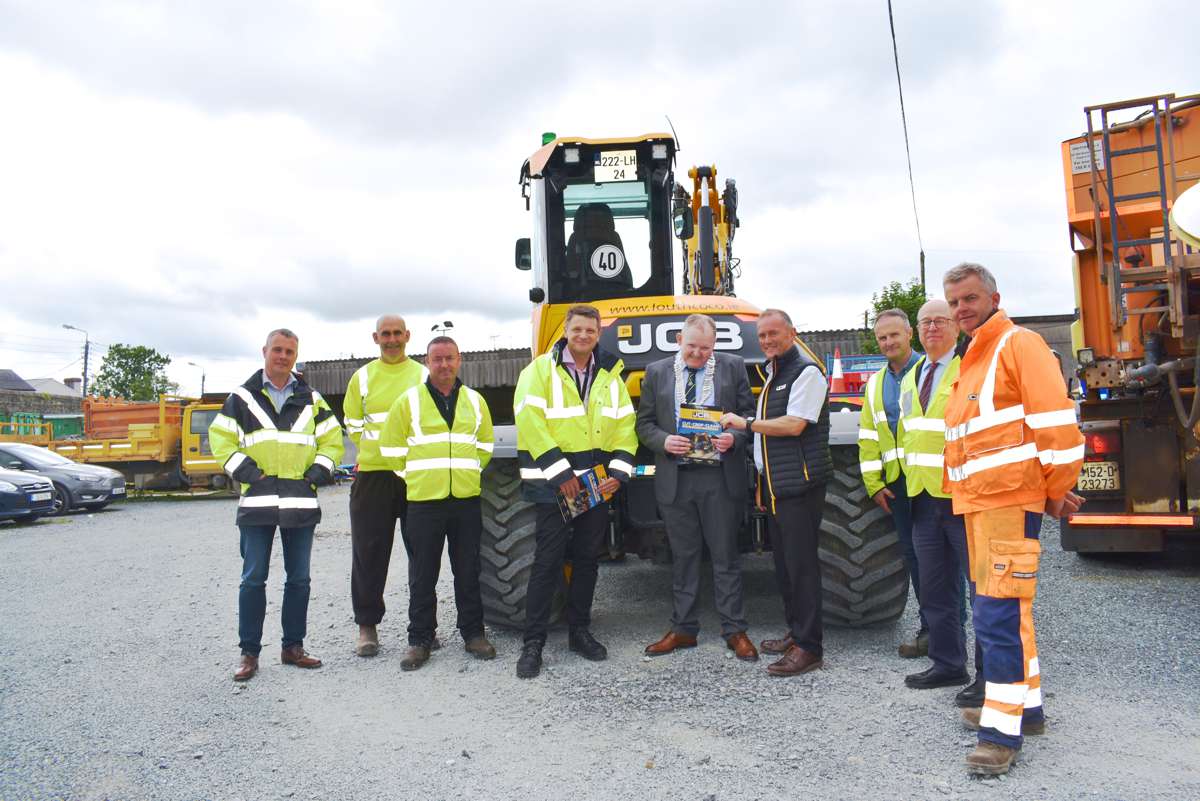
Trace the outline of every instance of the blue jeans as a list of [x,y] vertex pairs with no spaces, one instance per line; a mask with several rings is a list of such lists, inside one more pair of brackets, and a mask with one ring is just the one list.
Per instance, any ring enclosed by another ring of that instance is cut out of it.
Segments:
[[[257,656],[261,652],[263,627],[266,609],[266,581],[268,576],[271,553],[276,527],[271,525],[240,525],[240,547],[243,563],[239,594],[239,644],[243,654]],[[310,593],[310,560],[315,526],[297,528],[281,528],[285,575],[282,609],[282,648],[302,644],[306,633],[307,611]]]

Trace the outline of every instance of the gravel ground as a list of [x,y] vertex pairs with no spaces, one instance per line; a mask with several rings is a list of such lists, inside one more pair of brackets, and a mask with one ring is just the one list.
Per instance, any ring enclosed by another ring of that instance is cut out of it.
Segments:
[[[491,632],[501,656],[490,664],[469,659],[451,625],[454,615],[448,564],[439,589],[443,649],[418,673],[401,673],[405,599],[403,549],[395,549],[380,656],[366,661],[354,656],[346,488],[322,490],[326,515],[315,543],[307,647],[326,661],[323,670],[301,671],[277,663],[282,564],[277,546],[268,591],[267,643],[258,677],[235,687],[237,582],[240,565],[231,500],[133,502],[101,512],[19,526],[0,523],[0,799],[419,799],[596,798],[744,799],[841,798],[1200,799],[1200,558],[1158,556],[1087,561],[1058,550],[1056,526],[1047,525],[1037,616],[1049,732],[1029,741],[1008,778],[979,781],[966,776],[962,761],[975,740],[959,725],[951,690],[905,690],[902,676],[927,664],[896,657],[895,642],[915,629],[914,604],[893,627],[826,631],[826,669],[802,678],[778,679],[729,657],[707,595],[700,648],[650,662],[640,650],[666,630],[670,610],[669,569],[636,560],[602,567],[593,630],[610,648],[610,661],[595,666],[566,651],[564,632],[551,635],[542,678],[519,682],[513,672],[520,641],[514,632]],[[780,634],[780,610],[768,557],[750,557],[745,563],[747,611],[753,639]]]

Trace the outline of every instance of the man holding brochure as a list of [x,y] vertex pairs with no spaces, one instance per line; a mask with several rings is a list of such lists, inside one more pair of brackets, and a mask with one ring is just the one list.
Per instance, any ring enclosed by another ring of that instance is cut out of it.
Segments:
[[598,556],[608,529],[609,503],[602,502],[567,522],[558,502],[560,496],[570,503],[584,488],[578,477],[601,465],[607,476],[594,487],[598,495],[607,499],[631,476],[637,443],[632,402],[622,378],[623,361],[597,347],[601,326],[600,312],[593,306],[577,305],[568,309],[564,324],[564,337],[522,371],[515,390],[514,403],[523,498],[536,504],[535,556],[528,587],[523,648],[517,664],[517,677],[529,679],[539,675],[553,597],[562,580],[564,560],[570,559],[572,565],[566,611],[569,649],[594,662],[607,658],[607,649],[590,633],[591,609],[598,570]]
[[680,347],[677,355],[648,365],[643,379],[637,421],[638,440],[655,453],[655,492],[673,556],[673,611],[670,630],[660,640],[646,647],[645,654],[656,657],[696,646],[699,623],[696,609],[703,547],[706,543],[711,554],[716,605],[727,646],[742,660],[756,661],[759,654],[746,634],[747,624],[743,614],[742,585],[737,535],[748,491],[746,447],[749,438],[743,430],[721,432],[720,419],[725,411],[747,417],[753,410],[754,402],[742,358],[714,351],[717,330],[712,319],[702,314],[689,315],[677,339]]

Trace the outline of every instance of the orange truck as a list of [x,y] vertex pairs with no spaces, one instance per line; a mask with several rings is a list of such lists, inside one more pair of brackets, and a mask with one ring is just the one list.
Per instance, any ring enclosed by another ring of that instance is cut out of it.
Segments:
[[140,489],[174,489],[186,487],[223,488],[226,480],[209,447],[208,427],[222,406],[218,403],[205,403],[179,396],[161,395],[157,402],[132,402],[119,399],[89,397],[83,400],[84,438],[53,440],[48,424],[18,433],[0,434],[0,439],[17,440],[39,445],[77,462],[102,465],[122,471],[130,486]]
[[1072,332],[1078,365],[1080,422],[1085,438],[1085,463],[1077,486],[1087,503],[1063,523],[1063,549],[1080,552],[1155,551],[1200,545],[1200,359],[1200,252],[1195,231],[1187,232],[1175,213],[1200,198],[1200,95],[1180,96],[1168,94],[1085,107],[1086,132],[1061,144],[1069,232],[1073,248],[1077,319]]

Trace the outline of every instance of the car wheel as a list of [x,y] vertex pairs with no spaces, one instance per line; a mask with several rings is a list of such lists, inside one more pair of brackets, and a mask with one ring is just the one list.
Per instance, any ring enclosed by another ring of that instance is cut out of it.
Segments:
[[64,487],[58,483],[53,483],[53,505],[52,509],[48,514],[57,516],[67,513],[71,507],[71,499],[69,491]]

